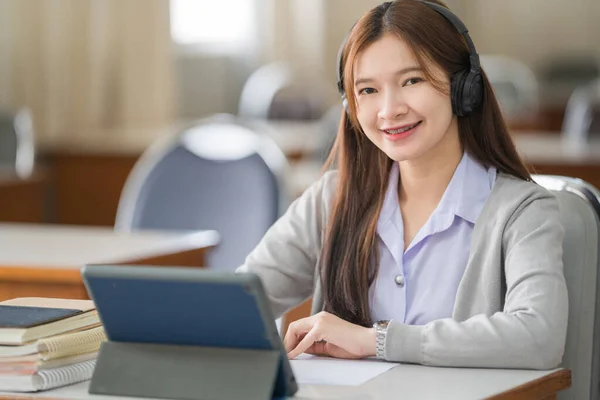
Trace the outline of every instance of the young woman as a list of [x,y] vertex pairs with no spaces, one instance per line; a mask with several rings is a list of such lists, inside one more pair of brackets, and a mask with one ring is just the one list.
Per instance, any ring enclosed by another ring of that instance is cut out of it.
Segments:
[[550,369],[562,360],[567,326],[567,295],[562,262],[563,229],[558,221],[558,200],[533,181],[516,152],[491,87],[479,64],[478,56],[463,24],[439,2],[428,3],[417,0],[399,0],[382,4],[368,12],[354,25],[340,54],[340,87],[346,107],[330,161],[335,162],[338,170],[327,173],[292,204],[287,212],[268,232],[240,269],[260,275],[276,316],[313,296],[313,316],[291,323],[284,340],[290,359],[303,352],[342,358],[376,357],[393,361],[449,366]]

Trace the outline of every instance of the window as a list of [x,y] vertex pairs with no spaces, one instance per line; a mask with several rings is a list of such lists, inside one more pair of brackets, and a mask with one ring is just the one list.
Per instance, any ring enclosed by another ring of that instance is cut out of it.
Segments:
[[251,0],[171,0],[170,4],[171,22],[171,34],[175,43],[184,46],[222,45],[227,44],[232,46],[241,45],[249,35],[254,11],[255,2]]

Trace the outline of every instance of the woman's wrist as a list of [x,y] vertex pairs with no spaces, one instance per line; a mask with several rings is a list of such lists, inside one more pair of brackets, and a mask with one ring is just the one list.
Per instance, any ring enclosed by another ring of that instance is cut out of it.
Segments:
[[376,357],[376,332],[375,328],[364,328],[364,333],[362,341],[363,357]]

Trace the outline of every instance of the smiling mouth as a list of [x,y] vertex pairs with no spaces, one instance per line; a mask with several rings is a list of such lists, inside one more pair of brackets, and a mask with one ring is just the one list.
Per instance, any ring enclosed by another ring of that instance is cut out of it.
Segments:
[[384,130],[382,131],[386,133],[392,135],[400,134],[410,130],[416,127],[421,124],[422,121],[420,121],[412,125],[407,126],[402,128],[390,130]]

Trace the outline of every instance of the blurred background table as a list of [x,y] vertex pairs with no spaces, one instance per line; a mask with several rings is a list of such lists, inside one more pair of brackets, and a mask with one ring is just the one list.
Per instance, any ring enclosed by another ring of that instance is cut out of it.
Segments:
[[18,297],[45,297],[88,298],[80,276],[80,269],[86,264],[159,265],[203,267],[208,250],[218,244],[218,235],[213,231],[191,232],[153,232],[119,233],[109,228],[95,227],[83,227],[28,224],[0,224],[0,300]]

